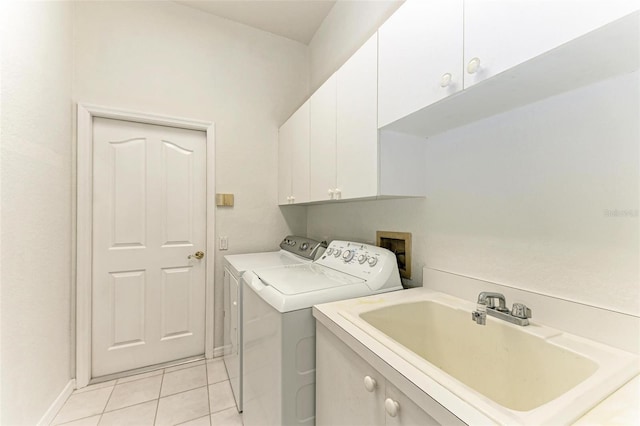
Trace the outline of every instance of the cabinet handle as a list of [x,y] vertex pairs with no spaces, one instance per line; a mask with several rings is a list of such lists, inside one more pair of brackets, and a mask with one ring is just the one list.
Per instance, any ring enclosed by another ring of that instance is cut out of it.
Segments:
[[377,385],[377,383],[375,379],[369,376],[365,376],[364,379],[364,384],[365,388],[368,392],[372,392],[376,389]]
[[334,199],[334,190],[330,189],[329,188],[328,193],[330,199]]
[[480,67],[480,59],[476,57],[473,57],[469,62],[467,66],[467,72],[470,74],[475,74],[478,70]]
[[396,417],[398,414],[400,407],[398,402],[388,397],[385,401],[385,409],[388,415],[392,417]]
[[450,73],[446,73],[441,77],[440,86],[443,88],[448,87],[451,83],[452,79],[452,75]]
[[341,200],[341,190],[337,188],[335,190],[335,199],[339,200],[340,198]]

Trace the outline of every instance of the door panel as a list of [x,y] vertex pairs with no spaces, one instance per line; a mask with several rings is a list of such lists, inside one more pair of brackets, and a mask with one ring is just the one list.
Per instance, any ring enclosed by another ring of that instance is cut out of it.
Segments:
[[191,332],[189,313],[192,302],[190,297],[191,289],[193,283],[192,268],[167,268],[162,270],[163,274],[162,293],[162,334],[162,340],[189,335]]
[[111,273],[110,303],[114,313],[112,317],[112,338],[110,349],[114,349],[121,346],[140,344],[144,344],[144,311],[145,271],[131,271],[123,272]]
[[92,334],[92,376],[96,377],[204,353],[205,292],[205,259],[199,260],[187,256],[206,248],[206,137],[204,132],[100,118],[94,118],[94,131]]
[[145,215],[146,205],[146,176],[145,172],[146,154],[146,139],[138,139],[109,141],[109,152],[106,161],[113,179],[106,183],[111,186],[104,189],[110,194],[109,208],[113,222],[111,226],[112,230],[112,247],[144,246]]
[[193,166],[193,151],[182,148],[168,141],[162,141],[162,202],[163,222],[162,226],[164,237],[163,246],[174,244],[187,244],[192,242],[193,214],[192,210]]

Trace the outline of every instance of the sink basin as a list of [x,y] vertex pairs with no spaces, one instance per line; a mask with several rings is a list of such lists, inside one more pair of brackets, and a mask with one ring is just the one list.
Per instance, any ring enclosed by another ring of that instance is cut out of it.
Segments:
[[640,368],[638,356],[605,345],[532,322],[528,327],[517,326],[489,316],[485,327],[472,322],[470,312],[476,308],[474,304],[440,293],[428,292],[419,300],[401,303],[363,304],[341,312],[343,316],[392,351],[481,412],[499,423],[518,424],[563,424],[572,422],[635,376]]

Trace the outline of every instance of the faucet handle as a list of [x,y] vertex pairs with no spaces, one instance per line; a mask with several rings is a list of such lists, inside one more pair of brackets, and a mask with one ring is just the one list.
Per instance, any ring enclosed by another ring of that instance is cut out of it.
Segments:
[[514,303],[512,308],[511,315],[515,317],[523,319],[529,318],[533,317],[530,309],[525,305],[521,303]]

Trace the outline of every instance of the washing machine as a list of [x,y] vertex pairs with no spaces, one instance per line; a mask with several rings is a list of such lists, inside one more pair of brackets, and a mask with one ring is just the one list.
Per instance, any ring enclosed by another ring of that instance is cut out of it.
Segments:
[[298,236],[287,236],[281,241],[279,251],[230,255],[224,256],[224,352],[223,359],[229,378],[238,411],[242,412],[243,408],[242,387],[242,288],[239,284],[242,274],[248,269],[261,269],[291,265],[309,263],[323,255],[327,243]]
[[244,314],[243,312],[243,421],[245,426],[282,426],[315,424],[315,321],[312,315],[312,306],[317,304],[403,289],[395,255],[386,249],[361,243],[342,241],[333,241],[321,257],[310,263],[247,271],[242,276]]

